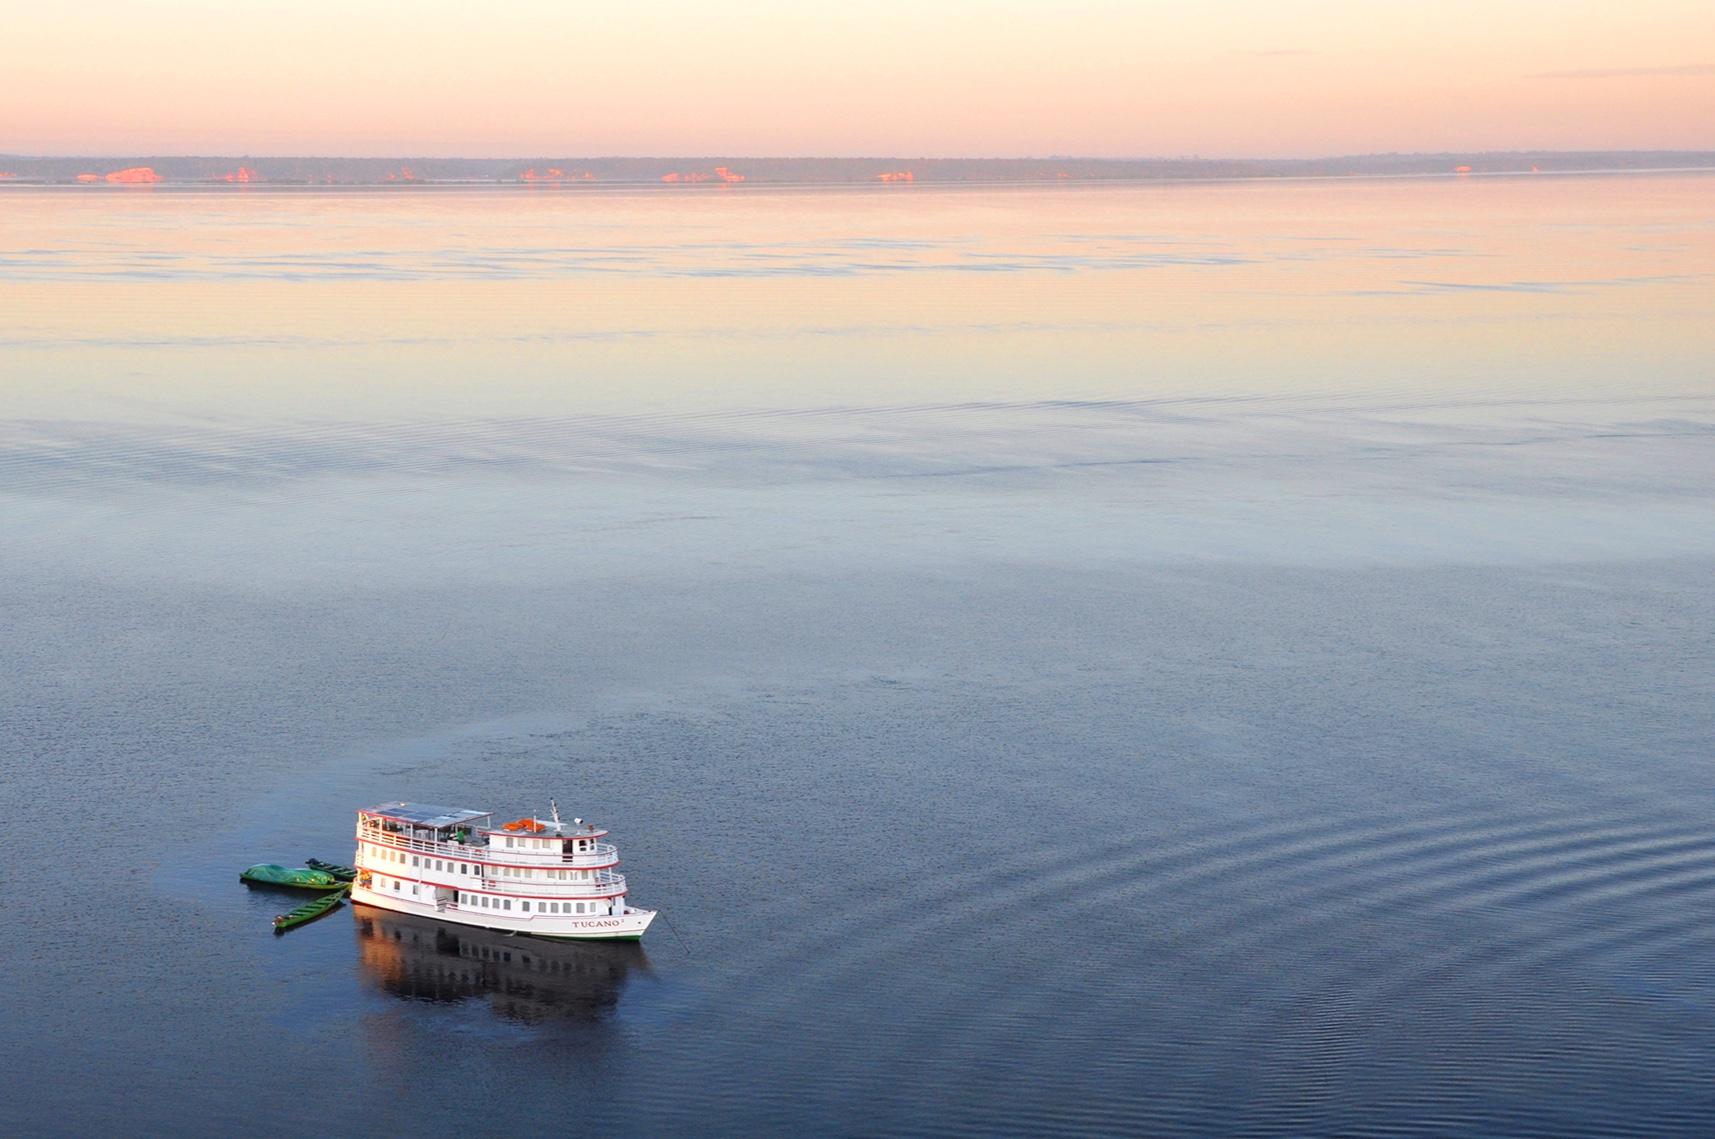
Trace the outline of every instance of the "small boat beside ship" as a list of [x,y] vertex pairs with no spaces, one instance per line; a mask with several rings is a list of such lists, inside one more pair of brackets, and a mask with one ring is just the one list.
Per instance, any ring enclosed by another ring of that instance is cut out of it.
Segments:
[[345,898],[348,890],[348,884],[340,883],[337,889],[326,893],[291,910],[274,918],[272,923],[276,934],[283,933],[294,927],[314,920],[339,907]]
[[358,871],[354,868],[313,858],[307,858],[306,865],[310,868],[330,874],[337,879],[343,882],[355,881]]
[[355,873],[350,898],[356,903],[451,923],[547,938],[585,940],[639,940],[655,918],[655,911],[628,905],[626,878],[614,870],[620,858],[606,831],[580,818],[564,824],[554,804],[548,819],[524,817],[496,825],[493,812],[395,801],[357,811]]
[[248,884],[285,887],[321,891],[327,891],[342,888],[347,882],[326,868],[328,864],[318,864],[316,860],[310,860],[308,868],[289,868],[276,864],[255,864],[240,873],[240,880]]

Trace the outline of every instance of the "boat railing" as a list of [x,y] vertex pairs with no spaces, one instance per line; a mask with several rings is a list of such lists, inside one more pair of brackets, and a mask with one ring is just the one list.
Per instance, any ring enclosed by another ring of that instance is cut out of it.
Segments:
[[465,858],[484,861],[502,861],[512,865],[560,869],[609,864],[618,860],[617,846],[610,843],[594,843],[590,849],[555,857],[551,852],[535,854],[478,843],[441,842],[414,838],[398,833],[372,828],[359,828],[357,838],[404,850],[447,858]]
[[586,897],[626,891],[626,880],[623,874],[605,873],[588,880],[573,881],[522,879],[490,874],[483,876],[483,888],[529,895],[548,895],[574,897]]
[[410,851],[433,854],[444,857],[450,856],[457,857],[461,852],[474,859],[490,851],[485,845],[433,841],[413,838],[402,834],[367,827],[356,832],[359,839]]

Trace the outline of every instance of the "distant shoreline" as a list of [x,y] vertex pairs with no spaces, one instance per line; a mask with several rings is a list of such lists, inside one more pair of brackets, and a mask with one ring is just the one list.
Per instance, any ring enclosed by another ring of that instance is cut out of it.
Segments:
[[626,158],[449,159],[215,156],[105,156],[57,157],[0,155],[0,186],[65,186],[85,189],[114,186],[356,188],[527,186],[545,188],[699,188],[740,186],[821,187],[1091,183],[1145,184],[1250,181],[1692,173],[1715,172],[1715,151],[1513,152],[1361,155],[1308,159],[978,159],[698,157]]

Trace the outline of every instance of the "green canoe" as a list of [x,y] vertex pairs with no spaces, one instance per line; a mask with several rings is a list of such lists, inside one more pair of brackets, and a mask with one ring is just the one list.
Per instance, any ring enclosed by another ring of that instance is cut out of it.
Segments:
[[338,889],[303,904],[273,919],[273,926],[277,934],[320,917],[340,906],[349,888],[349,884],[341,883]]
[[327,873],[342,881],[349,882],[354,881],[358,872],[354,868],[309,857],[306,861],[307,866],[315,870]]
[[240,878],[243,882],[317,890],[330,890],[339,888],[345,885],[336,875],[321,869],[303,868],[291,869],[275,864],[257,864],[240,873]]

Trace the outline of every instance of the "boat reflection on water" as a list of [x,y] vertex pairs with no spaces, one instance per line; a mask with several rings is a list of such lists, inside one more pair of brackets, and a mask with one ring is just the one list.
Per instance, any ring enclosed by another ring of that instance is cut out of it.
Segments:
[[632,974],[648,974],[650,964],[639,942],[557,942],[447,924],[359,904],[354,906],[362,972],[366,980],[382,991],[402,999],[447,1004],[485,999],[502,1018],[530,1024],[557,1021],[598,1022],[611,1017]]

